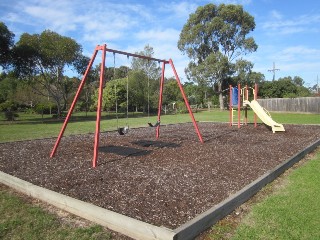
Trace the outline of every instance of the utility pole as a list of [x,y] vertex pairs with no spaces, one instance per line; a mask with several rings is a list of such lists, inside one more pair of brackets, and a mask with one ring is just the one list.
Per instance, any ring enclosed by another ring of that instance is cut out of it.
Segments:
[[318,74],[317,77],[317,94],[319,94],[319,83]]
[[275,72],[280,70],[281,69],[276,69],[275,66],[275,62],[273,62],[273,68],[267,71],[272,72],[273,72],[273,82],[275,79]]

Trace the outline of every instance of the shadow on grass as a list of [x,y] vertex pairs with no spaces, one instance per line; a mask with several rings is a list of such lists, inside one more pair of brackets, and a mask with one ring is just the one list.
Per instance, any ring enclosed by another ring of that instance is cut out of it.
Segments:
[[[36,114],[34,118],[23,119],[19,119],[19,118],[13,121],[9,121],[3,120],[0,121],[0,125],[8,125],[17,124],[21,125],[26,124],[49,124],[64,123],[66,116],[66,114],[60,118],[54,118],[50,116],[44,115],[44,117],[38,117],[40,116]],[[84,116],[71,115],[69,122],[81,122],[96,121],[96,115],[92,115]],[[127,114],[123,113],[118,113],[118,117],[115,113],[109,113],[111,114],[106,113],[108,114],[101,116],[101,120],[114,120],[118,118],[119,119],[125,119]],[[128,117],[129,119],[132,118],[140,118],[147,117],[147,114],[141,113],[130,113]]]

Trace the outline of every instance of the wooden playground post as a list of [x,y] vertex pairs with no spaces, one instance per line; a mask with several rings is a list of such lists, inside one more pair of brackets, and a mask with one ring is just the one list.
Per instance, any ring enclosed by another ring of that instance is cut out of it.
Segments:
[[241,86],[239,82],[238,87],[238,128],[240,128],[241,116]]
[[[258,85],[259,84],[255,83],[254,90],[254,100],[257,100],[258,89]],[[257,115],[258,114],[254,113],[254,126],[256,129],[257,125]]]
[[[247,114],[248,109],[247,105],[243,108],[245,108],[245,120],[244,122],[246,126],[248,122],[248,112]],[[246,84],[245,89],[245,93],[244,100],[248,101],[249,97],[248,87]]]

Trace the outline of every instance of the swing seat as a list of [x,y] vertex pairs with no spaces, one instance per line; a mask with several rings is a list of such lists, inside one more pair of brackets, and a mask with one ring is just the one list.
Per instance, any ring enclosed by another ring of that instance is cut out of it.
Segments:
[[158,121],[157,120],[156,124],[153,125],[152,123],[148,123],[149,126],[152,127],[156,127],[160,125],[160,122]]
[[126,127],[118,128],[118,131],[119,135],[124,135],[128,133],[129,129],[129,128],[127,125]]

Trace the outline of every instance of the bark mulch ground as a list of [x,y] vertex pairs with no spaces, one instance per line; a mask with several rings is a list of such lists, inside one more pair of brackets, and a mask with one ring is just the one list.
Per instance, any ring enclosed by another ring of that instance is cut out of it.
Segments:
[[320,138],[320,126],[304,125],[285,125],[286,132],[273,133],[262,124],[255,129],[253,125],[243,126],[239,129],[224,124],[210,123],[198,123],[205,143],[200,143],[191,123],[161,126],[161,134],[159,139],[155,140],[155,128],[148,128],[130,129],[128,134],[121,136],[115,132],[101,133],[98,163],[97,168],[92,168],[94,134],[88,134],[63,137],[55,157],[48,157],[57,138],[5,143],[0,144],[0,170],[4,172],[43,187],[152,224],[173,229],[177,227],[225,199],[265,173],[311,144]]

